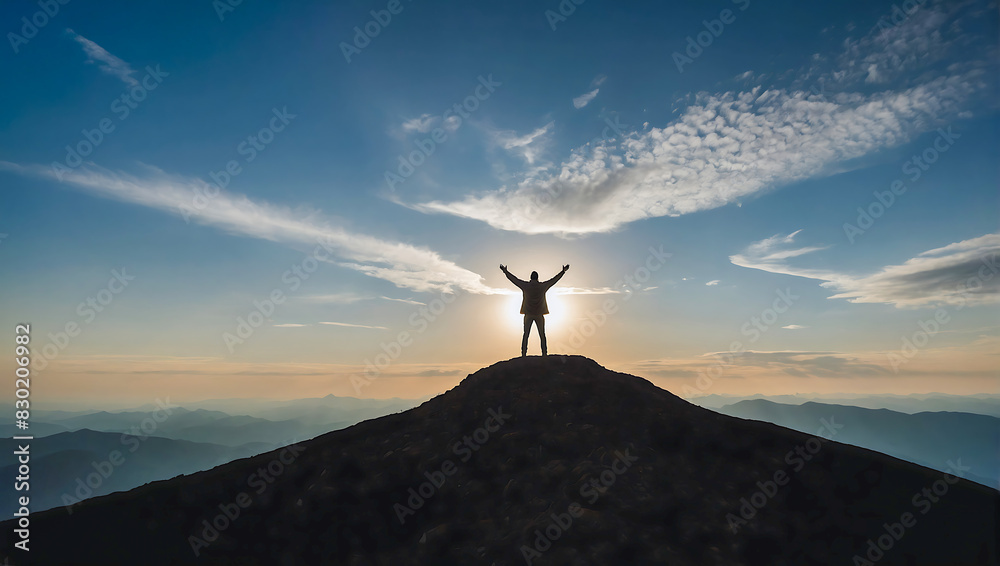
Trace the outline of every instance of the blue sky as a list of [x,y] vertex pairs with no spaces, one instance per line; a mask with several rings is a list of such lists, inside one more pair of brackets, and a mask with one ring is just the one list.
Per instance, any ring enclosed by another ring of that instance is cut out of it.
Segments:
[[[176,398],[321,395],[416,396],[446,390],[470,371],[516,354],[520,331],[514,292],[496,266],[502,262],[524,279],[532,269],[548,278],[569,262],[548,322],[551,351],[581,353],[680,393],[908,392],[996,392],[997,250],[997,5],[983,2],[855,2],[826,6],[751,1],[627,6],[602,1],[472,5],[402,1],[280,5],[248,2],[146,3],[62,4],[4,3],[6,87],[0,100],[0,243],[3,325],[32,322],[41,394],[57,402],[143,402],[170,393]],[[783,312],[767,312],[782,294],[797,296]],[[239,325],[256,311],[252,332],[240,337]],[[109,299],[100,311],[84,305],[89,297]],[[859,207],[876,213],[870,224],[859,224]],[[80,333],[62,340],[67,322],[79,325]],[[737,342],[746,355],[722,357]],[[113,270],[135,278],[115,284]],[[643,278],[626,289],[625,276]]]

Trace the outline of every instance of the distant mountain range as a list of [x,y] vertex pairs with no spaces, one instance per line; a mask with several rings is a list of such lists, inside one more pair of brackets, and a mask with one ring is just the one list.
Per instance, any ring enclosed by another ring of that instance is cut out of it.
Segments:
[[948,462],[958,462],[969,467],[966,478],[1000,490],[1000,418],[982,415],[956,412],[926,412],[909,414],[883,409],[870,409],[834,404],[808,402],[800,405],[782,404],[760,399],[742,401],[717,409],[723,414],[773,423],[806,433],[813,433],[823,426],[822,419],[833,420],[841,426],[837,436],[838,441],[870,449],[943,471],[949,468]]
[[[772,424],[732,417],[694,406],[640,378],[610,371],[585,357],[553,355],[517,358],[482,369],[446,393],[405,412],[374,419],[297,444],[193,474],[85,501],[70,515],[58,509],[31,515],[31,563],[131,565],[226,564],[678,564],[776,565],[781,564],[997,564],[996,529],[1000,493],[985,486],[880,453],[839,442],[856,420],[817,438],[814,426],[806,434]],[[0,524],[0,541],[10,549],[16,536],[12,520]]]
[[[32,413],[31,434],[41,437],[63,432],[85,429],[108,432],[130,432],[188,441],[238,446],[254,442],[266,443],[276,447],[349,426],[361,421],[408,409],[420,403],[420,399],[362,399],[330,396],[284,401],[256,399],[211,400],[171,406],[169,416],[159,406],[151,405],[120,412],[96,411],[92,412],[36,411]],[[0,421],[0,436],[10,437],[24,432],[17,429],[9,415],[15,414],[12,409]],[[232,411],[250,409],[254,416]]]
[[[268,443],[253,443],[235,447],[168,439],[150,436],[143,438],[83,429],[73,432],[64,432],[33,441],[30,446],[30,493],[24,492],[16,495],[29,495],[32,509],[41,510],[64,506],[89,497],[128,490],[153,481],[209,469],[236,459],[256,455],[273,447]],[[13,490],[0,500],[0,515],[9,516],[17,509]],[[0,450],[5,454],[13,454],[19,442],[5,437],[0,440]],[[17,463],[0,468],[0,477],[12,479],[18,475]]]
[[938,393],[907,395],[856,395],[850,396],[837,394],[831,395],[768,395],[734,396],[713,394],[689,398],[687,401],[706,408],[716,409],[745,400],[762,399],[778,403],[797,405],[808,402],[814,402],[874,409],[887,409],[910,414],[922,412],[947,411],[970,413],[1000,417],[1000,395],[989,394],[967,395],[951,395]]
[[[306,418],[275,421],[243,415],[232,416],[220,411],[210,411],[203,409],[192,410],[182,407],[170,408],[170,414],[138,411],[113,412],[101,411],[67,418],[53,422],[39,422],[33,419],[32,426],[36,435],[43,436],[38,430],[50,430],[56,426],[68,431],[87,429],[109,432],[152,435],[180,440],[214,443],[235,446],[253,442],[263,442],[270,446],[286,444],[350,425],[353,421],[337,421],[338,415],[328,414],[323,420]],[[7,433],[14,425],[1,425],[0,433]],[[161,421],[150,415],[156,415]]]
[[[17,448],[11,436],[29,434],[35,438],[31,445],[32,471],[32,508],[38,511],[65,505],[63,495],[77,499],[127,490],[150,482],[199,471],[349,426],[360,421],[407,409],[420,403],[415,399],[362,399],[330,396],[289,401],[242,399],[205,401],[191,404],[194,408],[168,405],[169,414],[160,406],[150,405],[127,411],[33,411],[28,431],[18,429],[10,417],[15,411],[6,411],[0,423],[0,447],[7,455]],[[13,513],[18,493],[8,486],[0,500],[0,514]],[[97,476],[112,451],[119,451],[124,461],[107,477]],[[249,408],[267,417],[235,415],[202,407]],[[0,477],[15,478],[17,466],[13,464],[0,468]]]
[[288,401],[278,401],[270,399],[216,399],[183,404],[187,407],[221,411],[231,414],[247,414],[271,420],[282,420],[306,417],[317,419],[328,419],[331,414],[338,415],[335,420],[359,422],[366,419],[408,409],[420,404],[432,396],[413,399],[392,398],[386,399],[370,399],[350,397],[339,397],[331,394],[321,398],[306,398]]

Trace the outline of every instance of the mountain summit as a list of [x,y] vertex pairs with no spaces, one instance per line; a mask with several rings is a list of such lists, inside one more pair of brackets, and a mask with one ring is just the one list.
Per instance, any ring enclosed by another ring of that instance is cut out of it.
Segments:
[[[690,404],[641,378],[611,371],[582,356],[520,357],[479,370],[449,391],[407,411],[363,422],[295,445],[200,472],[85,501],[70,515],[60,508],[31,516],[31,558],[33,564],[582,564],[995,564],[997,491],[960,479],[961,462],[953,476],[867,450],[837,443],[837,431],[852,423],[820,419],[813,436],[769,424],[722,415]],[[0,531],[12,548],[13,522],[6,522]]]

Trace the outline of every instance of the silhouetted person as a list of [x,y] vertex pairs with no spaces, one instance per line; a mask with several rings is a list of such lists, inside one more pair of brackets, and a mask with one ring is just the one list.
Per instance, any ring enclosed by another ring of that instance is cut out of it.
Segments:
[[532,323],[536,324],[540,336],[542,355],[547,355],[547,345],[545,331],[544,315],[549,313],[545,296],[546,291],[556,283],[565,273],[569,269],[569,265],[564,265],[561,272],[552,278],[544,282],[539,281],[537,272],[533,271],[530,276],[530,281],[522,281],[507,271],[506,266],[501,264],[500,268],[509,280],[515,285],[522,290],[523,298],[520,313],[524,315],[524,329],[521,348],[521,355],[525,356],[527,352],[527,345]]

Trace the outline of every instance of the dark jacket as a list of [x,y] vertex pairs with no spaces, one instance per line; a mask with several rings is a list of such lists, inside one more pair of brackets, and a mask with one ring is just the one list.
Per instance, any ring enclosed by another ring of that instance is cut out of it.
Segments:
[[549,313],[545,296],[546,291],[557,282],[564,275],[565,271],[562,271],[551,279],[543,282],[537,281],[525,281],[517,278],[507,271],[504,271],[505,275],[511,282],[522,290],[523,298],[520,313],[530,315],[544,315]]

